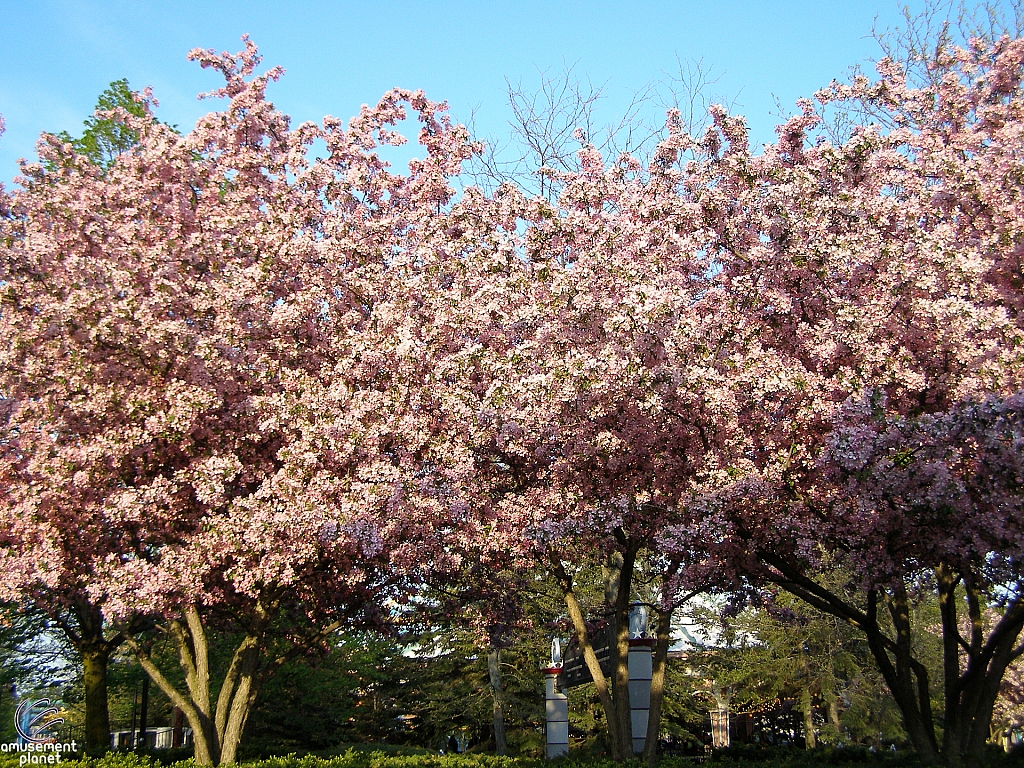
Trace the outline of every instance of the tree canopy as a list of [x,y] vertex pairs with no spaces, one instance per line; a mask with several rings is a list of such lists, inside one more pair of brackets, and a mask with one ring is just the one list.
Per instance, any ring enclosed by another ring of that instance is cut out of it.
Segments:
[[[898,707],[909,739],[925,761],[967,766],[983,750],[1001,682],[1024,648],[1022,357],[1024,40],[1006,38],[936,53],[945,77],[916,85],[893,59],[804,101],[760,154],[752,151],[743,119],[713,105],[707,130],[692,136],[673,109],[651,157],[605,156],[581,134],[577,165],[544,170],[550,194],[529,197],[509,182],[492,192],[457,185],[462,167],[483,148],[421,92],[393,90],[344,125],[336,118],[294,126],[265,96],[279,68],[256,74],[260,59],[250,40],[236,56],[195,49],[189,57],[223,76],[222,107],[182,135],[153,119],[150,98],[116,82],[80,141],[51,135],[17,189],[0,198],[0,385],[5,433],[0,460],[0,596],[67,616],[69,635],[104,659],[121,640],[194,729],[198,763],[232,762],[259,690],[274,671],[339,630],[396,625],[444,589],[452,599],[429,601],[455,614],[471,605],[482,648],[496,652],[527,615],[517,594],[540,569],[559,586],[568,622],[591,671],[616,760],[631,756],[627,614],[642,585],[659,618],[648,756],[652,760],[672,615],[697,591],[754,601],[780,588],[860,631]],[[939,600],[944,725],[940,738],[912,605],[925,592]],[[418,121],[420,156],[399,173],[380,157],[410,115]],[[605,565],[604,616],[587,613],[577,576],[595,562]],[[842,142],[827,138],[827,111],[889,116],[855,125]],[[145,638],[156,631],[175,647],[185,677],[172,680]],[[591,642],[601,621],[615,637],[611,680],[600,669]],[[211,674],[210,637],[220,631],[237,642],[217,681]]]

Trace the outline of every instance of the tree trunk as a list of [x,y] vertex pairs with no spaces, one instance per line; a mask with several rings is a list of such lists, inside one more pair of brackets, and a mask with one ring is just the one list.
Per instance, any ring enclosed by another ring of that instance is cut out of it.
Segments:
[[632,722],[629,697],[628,655],[629,651],[629,614],[633,572],[640,544],[627,538],[623,530],[617,529],[614,534],[620,550],[609,555],[605,569],[605,601],[612,609],[612,625],[614,640],[612,651],[612,685],[610,690],[592,647],[584,616],[576,598],[571,579],[555,552],[550,555],[551,572],[562,589],[566,604],[584,659],[591,674],[606,717],[613,760],[620,761],[632,758]]
[[81,648],[85,697],[85,751],[91,755],[100,755],[110,750],[110,728],[107,691],[107,671],[109,652],[105,647],[95,648]]
[[110,725],[108,704],[107,673],[109,656],[126,640],[125,633],[133,631],[129,625],[124,632],[106,633],[101,609],[82,595],[72,605],[70,614],[58,614],[55,618],[58,625],[81,656],[83,667],[83,679],[85,691],[85,751],[92,756],[102,754],[110,750]]
[[628,656],[629,652],[629,614],[631,602],[632,579],[636,556],[639,548],[635,543],[622,541],[625,545],[614,604],[613,688],[616,722],[615,724],[623,749],[624,759],[633,757],[632,734],[632,721],[629,690]]
[[233,763],[249,715],[258,691],[258,682],[256,678],[260,656],[259,638],[248,634],[236,649],[221,687],[216,707],[215,726],[218,740],[221,745],[221,763]]
[[602,567],[602,572],[604,584],[604,599],[606,606],[610,607],[614,606],[619,590],[620,582],[623,566],[623,556],[621,552],[616,551],[612,551],[606,559],[605,563]]
[[211,765],[219,765],[221,748],[211,704],[209,654],[206,632],[196,606],[189,606],[183,611],[185,622],[172,621],[170,627],[178,648],[180,663],[185,674],[185,680],[192,706],[186,713],[192,723],[197,763],[201,753]]
[[813,749],[816,747],[816,737],[813,720],[813,701],[810,688],[805,685],[801,690],[801,705],[803,712],[803,720],[805,735],[805,749]]
[[830,722],[836,730],[837,734],[842,732],[842,727],[840,718],[839,705],[840,700],[838,695],[833,695],[829,697],[828,713]]
[[660,725],[667,661],[667,655],[671,640],[671,627],[672,609],[666,610],[658,609],[657,614],[656,642],[652,664],[652,674],[648,722],[643,757],[646,764],[653,768],[657,760],[657,748],[660,735]]
[[[952,721],[946,723],[946,731],[950,732],[950,742],[958,746],[960,764],[967,766],[979,763],[982,759],[991,730],[992,712],[999,693],[999,686],[1008,665],[1013,659],[1017,638],[1020,632],[1020,604],[1012,604],[990,636],[983,650],[972,647],[967,656],[966,669],[958,678],[945,684],[946,698],[955,697],[956,707]],[[943,748],[947,764],[952,765],[953,749],[948,745],[944,731]]]
[[248,616],[248,631],[235,650],[219,687],[217,702],[212,702],[208,641],[202,618],[194,605],[186,607],[179,618],[169,622],[163,629],[177,646],[180,664],[185,674],[184,690],[174,685],[155,664],[146,648],[130,636],[128,642],[139,662],[150,678],[184,715],[193,731],[195,763],[204,767],[235,762],[239,745],[260,688],[271,672],[300,651],[322,640],[341,626],[340,620],[312,632],[299,643],[295,643],[287,653],[268,659],[264,655],[267,633],[280,604],[274,599],[260,598]]
[[614,761],[622,761],[631,756],[631,745],[622,743],[617,723],[617,717],[611,691],[608,682],[601,669],[591,642],[584,615],[576,597],[572,579],[556,554],[551,553],[549,567],[563,593],[568,615],[586,665],[592,677],[608,726],[609,743]]
[[866,633],[869,647],[901,713],[904,727],[916,751],[924,764],[937,764],[941,758],[932,721],[927,671],[919,664],[914,663],[907,605],[904,600],[890,600],[890,611],[896,631],[895,643],[887,644],[877,622],[878,592],[869,590],[867,621],[862,627]]
[[[932,719],[927,669],[913,657],[909,613],[905,589],[892,596],[873,588],[867,591],[867,604],[864,611],[815,582],[805,572],[780,558],[761,551],[760,556],[765,563],[777,569],[784,576],[775,580],[783,588],[817,608],[857,626],[864,632],[872,655],[901,713],[904,727],[922,763],[927,765],[939,763],[940,753]],[[895,630],[895,638],[887,638],[878,624],[878,609],[880,598],[887,603]]]
[[221,759],[221,745],[211,710],[208,648],[205,633],[197,609],[192,605],[184,610],[184,621],[172,620],[167,626],[166,631],[177,647],[180,663],[185,675],[186,696],[167,678],[155,664],[146,649],[133,639],[129,638],[129,643],[142,667],[157,686],[184,714],[192,731],[193,738],[194,760],[197,765],[210,766],[219,764]]
[[220,764],[230,764],[236,762],[237,751],[249,716],[255,703],[259,686],[254,674],[250,673],[244,673],[241,678],[237,689],[231,703],[230,712],[224,730],[219,734],[222,745],[220,759]]
[[[1024,627],[1024,599],[1011,600],[995,627],[985,634],[983,592],[972,585],[970,571],[958,574],[945,566],[934,570],[939,589],[943,636],[944,688],[946,704],[941,750],[937,740],[932,715],[927,668],[913,655],[908,592],[904,585],[896,584],[890,592],[867,590],[867,607],[863,610],[812,580],[807,574],[779,558],[761,552],[762,559],[785,576],[775,582],[813,606],[858,626],[865,634],[871,652],[902,716],[904,727],[922,764],[961,768],[982,763],[994,704],[1007,664],[1024,653],[1016,643]],[[969,637],[961,637],[956,605],[956,588],[964,585],[970,622]],[[890,638],[880,628],[877,613],[880,601],[888,608],[895,634]],[[967,657],[966,669],[961,671],[962,656]]]
[[504,694],[502,682],[500,663],[500,649],[492,646],[488,651],[487,657],[489,678],[493,702],[493,726],[496,755],[503,756],[507,754],[507,746],[504,719]]

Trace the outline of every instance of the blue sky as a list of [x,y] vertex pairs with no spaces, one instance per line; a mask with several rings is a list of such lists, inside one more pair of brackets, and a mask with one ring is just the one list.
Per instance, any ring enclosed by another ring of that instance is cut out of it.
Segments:
[[733,110],[747,116],[756,143],[772,140],[774,95],[787,107],[878,53],[870,34],[875,17],[883,26],[898,22],[897,2],[680,1],[676,2],[318,2],[188,1],[160,2],[97,0],[0,0],[0,109],[8,128],[0,141],[0,181],[7,182],[17,173],[16,158],[33,156],[39,132],[66,130],[77,136],[99,93],[113,80],[127,76],[133,88],[151,85],[161,105],[157,116],[186,130],[214,104],[195,100],[196,93],[217,86],[217,76],[184,58],[191,47],[239,50],[241,33],[249,33],[262,52],[265,66],[280,64],[287,74],[269,90],[272,100],[297,121],[317,120],[327,113],[346,119],[391,87],[423,88],[431,99],[449,101],[454,115],[464,121],[473,113],[478,135],[497,136],[507,132],[506,77],[530,87],[538,83],[538,70],[575,65],[575,71],[608,88],[603,113],[612,118],[638,89],[676,67],[676,58],[700,60],[720,78],[713,90],[735,101]]

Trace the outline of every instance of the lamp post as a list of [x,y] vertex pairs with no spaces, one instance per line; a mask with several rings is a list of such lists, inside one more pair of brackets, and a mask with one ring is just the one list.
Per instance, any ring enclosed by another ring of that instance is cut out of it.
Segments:
[[563,664],[561,650],[561,641],[557,638],[552,638],[550,665],[542,670],[545,676],[546,744],[546,758],[552,759],[568,754],[569,748],[568,719],[568,708],[567,695],[558,687],[558,681],[562,671]]
[[649,637],[647,608],[643,604],[635,603],[631,606],[629,617],[629,641],[628,664],[630,711],[631,717],[632,749],[634,754],[641,754],[644,750],[649,717],[652,670],[652,651],[656,642],[654,638]]

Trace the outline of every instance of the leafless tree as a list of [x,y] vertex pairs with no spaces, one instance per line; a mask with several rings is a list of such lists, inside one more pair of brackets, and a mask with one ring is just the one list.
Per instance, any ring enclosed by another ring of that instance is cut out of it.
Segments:
[[675,70],[633,92],[622,111],[611,120],[604,120],[601,109],[608,94],[608,84],[595,85],[586,75],[579,75],[574,64],[559,70],[539,70],[539,84],[532,88],[520,80],[507,80],[507,98],[511,113],[508,136],[504,141],[486,141],[487,149],[473,163],[468,174],[473,182],[488,190],[510,181],[529,195],[539,195],[550,200],[557,198],[559,187],[551,172],[571,172],[578,169],[578,151],[584,143],[592,144],[608,158],[628,153],[645,161],[663,134],[666,110],[678,108],[684,125],[693,133],[701,133],[708,124],[708,107],[713,101],[711,89],[720,80],[702,60],[687,60],[678,58]]
[[656,92],[659,100],[659,104],[664,110],[675,109],[679,111],[681,120],[688,133],[694,136],[702,134],[711,124],[709,108],[714,103],[722,104],[731,110],[736,106],[737,96],[729,97],[716,90],[724,72],[715,73],[712,67],[702,59],[683,59],[676,55],[676,69],[666,73]]
[[[883,28],[876,17],[871,36],[880,48],[877,61],[886,58],[900,64],[910,86],[923,89],[934,87],[953,70],[953,61],[949,54],[956,48],[969,46],[972,40],[991,45],[1003,37],[1016,38],[1024,32],[1024,0],[1012,0],[1008,2],[986,2],[976,5],[960,0],[928,0],[918,12],[905,5],[900,10],[900,22],[893,26]],[[875,124],[890,129],[895,126],[893,115],[871,103],[847,104],[840,109],[831,109],[821,133],[833,143],[843,143],[849,138],[855,125]],[[859,65],[850,69],[850,78],[866,74]],[[785,111],[777,100],[778,116],[784,120]]]
[[901,8],[902,21],[897,26],[881,28],[876,20],[871,36],[879,43],[883,56],[899,63],[906,73],[909,82],[919,87],[935,86],[948,71],[942,64],[943,57],[953,48],[967,46],[973,38],[991,44],[1006,35],[1012,38],[1019,37],[1024,27],[1024,1],[1014,0],[1009,3],[985,2],[975,6],[961,0],[929,0],[923,9],[915,14],[908,5]]

